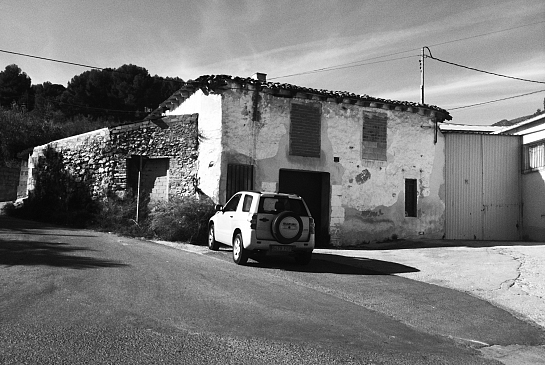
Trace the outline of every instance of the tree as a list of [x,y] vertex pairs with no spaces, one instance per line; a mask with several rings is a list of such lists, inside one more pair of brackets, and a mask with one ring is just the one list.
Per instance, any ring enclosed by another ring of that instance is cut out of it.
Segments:
[[0,165],[7,165],[16,160],[18,153],[28,148],[47,143],[54,140],[66,137],[65,133],[60,126],[46,121],[30,113],[13,108],[6,110],[0,107]]
[[66,89],[63,85],[57,84],[53,84],[50,82],[45,82],[42,84],[32,85],[32,93],[34,97],[33,107],[33,113],[47,120],[51,120],[55,115],[59,115],[61,107],[61,96]]
[[183,80],[176,78],[163,79],[156,76],[151,76],[145,68],[129,64],[115,69],[90,70],[74,77],[69,83],[61,98],[63,109],[68,115],[73,116],[80,114],[89,116],[95,119],[99,118],[113,120],[119,122],[140,120],[147,114],[146,109],[154,109],[181,86]]
[[31,100],[31,78],[19,68],[16,64],[5,66],[5,71],[0,72],[0,105],[9,109],[14,103],[21,106],[24,105],[28,105]]

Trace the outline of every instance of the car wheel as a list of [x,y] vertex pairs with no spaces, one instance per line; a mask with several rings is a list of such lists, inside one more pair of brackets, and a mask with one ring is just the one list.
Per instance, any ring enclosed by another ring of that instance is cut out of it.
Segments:
[[295,260],[297,264],[302,265],[306,265],[310,263],[312,256],[312,252],[307,252],[303,253],[300,253],[295,256]]
[[233,260],[236,264],[241,265],[247,264],[246,263],[248,259],[248,252],[244,247],[241,233],[237,233],[233,239]]
[[273,220],[271,224],[272,233],[274,238],[279,242],[283,244],[288,244],[297,241],[301,237],[303,230],[303,224],[302,220],[298,215],[293,212],[289,211],[284,211],[277,215]]
[[215,251],[219,250],[219,244],[215,239],[215,231],[214,224],[210,224],[208,232],[208,248],[211,250]]

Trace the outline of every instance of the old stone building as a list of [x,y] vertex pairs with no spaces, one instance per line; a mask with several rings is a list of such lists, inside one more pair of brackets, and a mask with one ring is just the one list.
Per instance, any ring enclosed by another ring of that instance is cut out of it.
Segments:
[[451,118],[447,111],[434,106],[375,98],[365,95],[305,88],[292,85],[266,82],[264,74],[256,74],[255,78],[240,78],[222,75],[201,77],[188,82],[147,118],[153,120],[177,115],[198,114],[200,140],[196,174],[198,189],[218,203],[223,203],[237,190],[248,189],[297,193],[305,198],[317,223],[317,244],[350,245],[399,238],[416,237],[441,238],[444,234],[444,138],[436,125]]
[[365,95],[306,88],[293,85],[267,82],[263,73],[253,78],[241,78],[222,75],[201,77],[187,83],[141,122],[99,130],[36,147],[29,159],[27,190],[32,191],[40,156],[49,146],[59,152],[70,175],[88,184],[95,198],[110,193],[122,194],[131,188],[136,190],[140,174],[140,188],[153,199],[167,199],[173,195],[189,195],[197,193],[208,196],[217,203],[224,203],[236,191],[245,189],[297,193],[305,198],[317,225],[317,244],[351,245],[374,241],[414,237],[441,238],[444,234],[445,141],[437,125],[451,118],[447,111],[434,106],[375,98]]

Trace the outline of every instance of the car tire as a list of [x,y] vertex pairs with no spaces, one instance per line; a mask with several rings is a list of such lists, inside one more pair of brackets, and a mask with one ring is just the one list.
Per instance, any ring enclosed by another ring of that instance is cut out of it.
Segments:
[[[271,226],[273,236],[276,240],[282,244],[288,244],[297,241],[301,237],[303,230],[303,224],[302,220],[298,215],[291,211],[285,211],[278,214],[272,221]],[[298,225],[298,230],[295,236],[290,237],[286,237],[282,235],[281,225],[284,220],[289,218],[293,218],[297,221]]]
[[246,263],[248,259],[248,251],[244,248],[243,243],[242,234],[239,232],[234,236],[233,241],[233,260],[236,264],[241,265],[247,264]]
[[303,252],[305,253],[300,253],[295,256],[295,260],[297,264],[302,265],[307,265],[310,263],[312,256],[312,252]]
[[215,239],[215,231],[214,224],[210,224],[208,231],[208,246],[209,250],[218,251],[219,249],[219,244]]

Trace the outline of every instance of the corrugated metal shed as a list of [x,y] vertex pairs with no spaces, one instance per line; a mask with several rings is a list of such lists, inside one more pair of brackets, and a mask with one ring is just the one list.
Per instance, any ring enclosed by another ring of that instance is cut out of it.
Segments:
[[445,135],[446,141],[446,239],[508,240],[520,240],[521,225],[520,153],[521,139],[515,136],[457,133],[449,133]]

